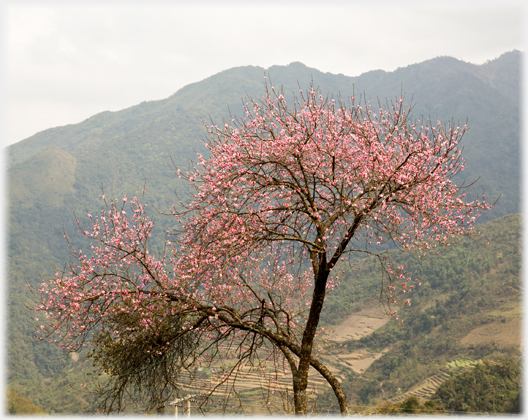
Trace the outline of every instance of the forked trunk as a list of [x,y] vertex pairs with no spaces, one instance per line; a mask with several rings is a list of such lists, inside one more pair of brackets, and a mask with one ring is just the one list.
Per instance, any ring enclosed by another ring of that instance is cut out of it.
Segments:
[[[337,399],[340,408],[340,412],[343,416],[349,414],[348,402],[345,394],[337,378],[331,373],[329,369],[317,360],[312,358],[311,360],[311,364],[327,381],[332,388]],[[295,414],[298,415],[308,415],[308,404],[307,393],[308,377],[307,372],[299,375],[299,369],[293,379],[294,400]]]
[[[312,357],[313,342],[318,325],[326,293],[326,285],[330,272],[328,269],[323,270],[315,270],[317,274],[310,311],[303,336],[299,364],[293,376],[294,399],[295,415],[308,415],[307,389],[309,368],[312,364],[325,378],[331,386],[339,403],[341,414],[348,415],[348,405],[346,397],[339,383],[326,367]],[[324,257],[322,265],[326,268],[326,260]]]

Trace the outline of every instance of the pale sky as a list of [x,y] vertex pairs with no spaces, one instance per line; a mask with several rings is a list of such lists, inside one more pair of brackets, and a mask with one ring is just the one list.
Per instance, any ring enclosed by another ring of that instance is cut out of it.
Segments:
[[0,79],[2,103],[2,147],[22,140],[44,129],[78,122],[105,110],[116,111],[146,101],[166,98],[187,84],[197,82],[219,72],[236,66],[257,65],[265,68],[298,61],[321,71],[356,76],[374,69],[392,70],[439,56],[447,55],[472,63],[480,64],[513,49],[524,51],[523,16],[526,10],[521,1],[368,1],[329,1],[324,2],[296,1],[125,1],[46,1],[4,0],[0,12],[2,52]]

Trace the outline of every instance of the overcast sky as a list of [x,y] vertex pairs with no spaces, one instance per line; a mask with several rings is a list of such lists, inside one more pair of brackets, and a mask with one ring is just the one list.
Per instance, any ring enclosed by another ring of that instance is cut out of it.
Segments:
[[514,49],[524,51],[523,10],[521,1],[377,1],[309,2],[305,1],[217,2],[105,1],[34,2],[4,0],[0,14],[2,48],[3,122],[3,147],[19,141],[47,128],[79,122],[104,110],[116,111],[145,101],[166,98],[184,86],[235,66],[256,65],[266,68],[275,64],[284,65],[297,61],[326,72],[357,76],[369,70],[380,69],[389,71],[438,56],[447,55],[469,62],[479,64]]

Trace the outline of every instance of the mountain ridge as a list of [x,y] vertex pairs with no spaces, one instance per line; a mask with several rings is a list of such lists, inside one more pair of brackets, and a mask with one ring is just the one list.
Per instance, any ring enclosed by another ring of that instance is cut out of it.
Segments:
[[[116,111],[103,111],[93,115],[78,123],[43,130],[7,148],[8,154],[8,165],[23,161],[36,152],[24,153],[17,151],[21,149],[35,147],[34,143],[42,142],[48,144],[50,138],[61,143],[62,138],[69,134],[70,129],[76,127],[81,130],[95,130],[105,125],[111,117],[116,120],[113,125],[133,117],[141,116],[147,116],[154,110],[169,108],[163,115],[173,112],[171,106],[174,101],[178,101],[180,95],[185,97],[199,86],[214,84],[219,77],[247,75],[249,72],[261,78],[261,83],[251,82],[252,87],[263,85],[264,76],[267,74],[271,76],[273,82],[273,73],[283,73],[287,70],[291,70],[297,75],[300,71],[305,83],[315,76],[324,80],[327,76],[339,78],[341,83],[353,84],[365,78],[370,79],[374,76],[385,76],[412,71],[416,66],[437,67],[438,63],[448,60],[450,65],[455,64],[460,68],[489,68],[500,61],[513,56],[519,57],[521,53],[515,50],[503,54],[495,59],[479,65],[465,62],[448,56],[436,57],[426,61],[398,68],[392,72],[381,70],[374,70],[364,73],[359,76],[347,76],[328,72],[324,73],[314,68],[309,67],[299,62],[294,62],[284,66],[274,65],[267,68],[256,66],[239,66],[212,75],[203,80],[186,85],[165,99],[148,101],[144,101],[136,105]],[[295,92],[297,80],[286,79],[289,85]],[[34,150],[43,150],[37,146]],[[239,93],[247,90],[239,89]],[[222,89],[229,90],[225,85]],[[182,110],[180,105],[176,110]],[[346,87],[350,90],[350,86]]]

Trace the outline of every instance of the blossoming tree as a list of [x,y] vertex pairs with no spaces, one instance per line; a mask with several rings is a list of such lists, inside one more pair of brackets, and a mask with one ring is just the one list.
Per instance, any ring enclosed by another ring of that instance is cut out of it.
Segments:
[[[286,364],[291,371],[295,414],[307,414],[308,371],[311,366],[325,378],[334,391],[342,413],[348,413],[347,398],[335,376],[321,361],[315,348],[321,332],[319,320],[327,291],[338,286],[340,269],[352,252],[377,256],[380,262],[383,295],[389,314],[395,315],[398,305],[410,305],[407,294],[416,284],[390,257],[390,249],[424,253],[474,233],[474,223],[480,212],[491,207],[483,201],[465,200],[467,187],[455,185],[453,177],[463,169],[464,161],[457,147],[466,129],[437,123],[426,125],[411,119],[402,99],[384,109],[374,111],[371,105],[327,99],[312,87],[289,107],[282,93],[270,87],[262,99],[246,105],[245,118],[207,127],[209,158],[202,157],[188,172],[178,172],[196,191],[188,203],[171,211],[180,228],[170,234],[165,253],[154,257],[146,246],[153,226],[142,204],[134,197],[130,216],[115,200],[97,217],[91,217],[91,226],[84,234],[93,240],[91,257],[74,249],[74,264],[40,288],[41,300],[37,310],[45,313],[50,321],[40,327],[40,335],[56,340],[72,352],[89,340],[102,369],[119,378],[150,363],[163,366],[163,376],[154,387],[143,384],[154,404],[163,404],[181,369],[212,362],[217,357],[234,357],[237,362],[224,372],[226,379],[245,363],[254,363],[256,359]],[[106,400],[106,410],[123,397],[114,389]],[[122,358],[131,348],[135,357]]]

